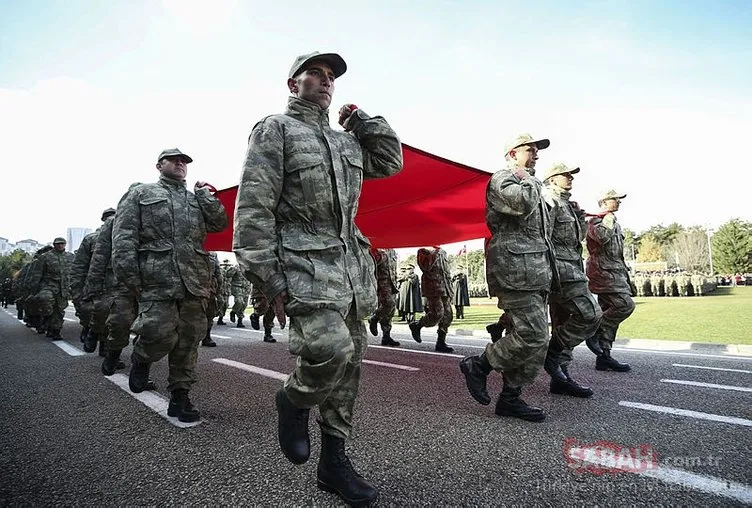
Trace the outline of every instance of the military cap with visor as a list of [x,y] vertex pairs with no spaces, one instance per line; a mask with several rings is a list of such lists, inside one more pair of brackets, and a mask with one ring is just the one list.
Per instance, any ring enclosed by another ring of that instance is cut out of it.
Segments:
[[619,193],[615,190],[612,189],[607,191],[599,198],[599,202],[601,202],[610,199],[619,199],[619,200],[623,199],[628,195]]
[[189,156],[180,151],[178,148],[171,148],[163,150],[158,157],[157,162],[159,162],[163,159],[169,157],[180,157],[187,163],[193,162],[193,159]]
[[335,53],[319,53],[317,50],[311,53],[298,56],[295,60],[289,72],[289,78],[293,78],[305,70],[310,62],[319,60],[327,63],[331,68],[334,73],[336,79],[345,73],[347,69],[346,63],[340,55]]
[[517,148],[524,145],[533,145],[540,150],[548,148],[550,145],[550,139],[535,139],[529,134],[525,133],[517,136],[507,142],[505,146],[505,155]]
[[102,221],[106,220],[109,216],[115,215],[116,211],[114,208],[107,208],[102,212],[101,219]]
[[53,240],[53,245],[56,244],[65,244],[67,243],[66,239],[61,237],[58,237]]
[[580,171],[580,167],[570,168],[563,163],[557,163],[545,171],[542,178],[542,181],[546,181],[554,176],[566,174],[575,174]]

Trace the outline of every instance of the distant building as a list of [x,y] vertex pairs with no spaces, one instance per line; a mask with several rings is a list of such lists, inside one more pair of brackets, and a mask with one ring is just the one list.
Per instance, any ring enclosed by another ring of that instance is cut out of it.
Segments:
[[93,231],[92,229],[88,228],[67,228],[67,241],[66,250],[70,252],[74,252],[77,250],[85,236]]
[[14,248],[22,250],[30,254],[34,254],[38,250],[44,246],[35,240],[31,239],[26,239],[16,243]]
[[15,245],[9,242],[8,239],[0,237],[0,255],[5,255],[9,254],[15,249]]

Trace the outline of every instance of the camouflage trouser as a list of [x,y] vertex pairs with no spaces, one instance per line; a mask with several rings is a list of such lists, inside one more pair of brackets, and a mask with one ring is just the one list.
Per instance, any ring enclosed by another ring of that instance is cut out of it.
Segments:
[[220,317],[224,317],[227,311],[228,306],[229,294],[220,294],[217,298],[217,310],[216,315]]
[[64,322],[65,309],[68,305],[68,300],[58,293],[48,289],[44,289],[38,293],[39,313],[42,317],[47,319],[47,330],[61,330]]
[[76,315],[79,319],[80,325],[84,328],[88,328],[91,320],[94,308],[94,304],[92,300],[88,299],[84,300],[80,298],[73,298],[73,304],[76,311]]
[[601,349],[610,351],[616,336],[619,325],[631,315],[635,308],[635,304],[630,294],[626,293],[605,293],[598,295],[598,302],[603,312],[601,323],[596,333],[598,337]]
[[431,327],[438,324],[438,331],[446,333],[453,320],[453,311],[449,296],[433,296],[426,298],[426,303],[424,307],[425,314],[419,321],[420,325],[424,327]]
[[396,308],[395,294],[392,293],[391,288],[378,286],[378,306],[375,312],[374,316],[380,325],[383,333],[389,335],[392,328],[392,321]]
[[253,297],[254,314],[261,316],[264,330],[273,328],[274,324],[275,314],[263,293],[259,292],[258,293],[254,292]]
[[128,346],[130,339],[130,331],[133,323],[137,316],[139,307],[137,299],[131,295],[125,292],[114,292],[104,299],[106,304],[107,314],[105,318],[107,332],[106,347],[105,349],[110,351],[121,350]]
[[207,299],[206,310],[207,326],[207,330],[210,330],[213,324],[213,320],[217,315],[217,304],[218,296],[210,294],[209,298]]
[[249,297],[249,293],[233,293],[234,302],[232,310],[238,318],[242,318],[246,309]]
[[132,360],[147,363],[153,363],[168,355],[169,363],[168,390],[189,389],[196,381],[195,367],[198,355],[197,347],[206,334],[206,311],[207,303],[205,298],[196,298],[188,293],[184,299],[160,301],[139,301],[139,313],[131,328],[139,337],[134,346],[132,356]]
[[552,293],[550,300],[550,311],[552,327],[552,335],[551,342],[557,340],[565,347],[560,355],[559,364],[565,368],[571,363],[573,348],[596,333],[602,316],[602,310],[588,289],[586,281],[581,283],[565,283],[562,293]]
[[292,316],[290,320],[290,352],[297,356],[296,369],[285,381],[284,388],[290,400],[299,408],[309,408],[319,405],[320,423],[323,432],[341,438],[350,437],[354,407],[361,375],[361,364],[367,345],[366,329],[364,322],[355,316],[354,303],[345,319],[338,311],[321,308],[303,316]]
[[655,297],[660,296],[660,284],[658,283],[651,283],[651,295]]
[[517,388],[533,382],[543,364],[546,355],[549,337],[547,309],[548,292],[542,291],[521,291],[503,290],[496,295],[499,299],[498,305],[512,322],[512,326],[503,339],[487,345],[484,354],[493,369],[503,373],[509,386]]

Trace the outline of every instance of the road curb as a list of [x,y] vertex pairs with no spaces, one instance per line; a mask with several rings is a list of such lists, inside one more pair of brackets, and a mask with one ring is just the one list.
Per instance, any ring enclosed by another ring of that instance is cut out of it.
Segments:
[[[752,345],[736,344],[725,344],[679,341],[651,339],[641,339],[619,338],[615,341],[614,345],[621,348],[630,349],[640,349],[662,351],[691,351],[700,353],[717,354],[728,354],[738,356],[752,356]],[[474,330],[458,328],[456,329],[450,329],[450,335],[485,338],[490,338],[488,333],[482,330]],[[408,325],[401,324],[393,324],[393,328],[409,333]]]

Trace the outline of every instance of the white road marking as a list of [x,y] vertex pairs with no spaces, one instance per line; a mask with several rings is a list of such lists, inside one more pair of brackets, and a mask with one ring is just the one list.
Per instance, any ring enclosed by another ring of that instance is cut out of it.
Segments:
[[619,404],[621,406],[682,416],[704,420],[714,421],[731,424],[752,427],[752,420],[742,418],[719,415],[669,407],[626,401],[620,401]]
[[246,371],[282,381],[287,380],[288,374],[283,373],[250,365],[243,363],[223,358],[214,358],[212,361]]
[[752,361],[752,357],[711,354],[691,353],[668,351],[663,351],[646,349],[613,347],[611,351],[618,351],[630,353],[631,352],[641,353],[658,354],[678,356],[709,358],[716,358],[730,360],[735,360]]
[[65,321],[73,322],[77,322],[79,321],[78,319],[66,318],[68,317],[64,318]]
[[71,356],[79,356],[86,355],[86,353],[62,340],[51,341],[52,343]]
[[748,370],[738,369],[732,369],[713,367],[701,366],[697,365],[681,364],[676,364],[676,363],[672,365],[675,367],[691,368],[709,370],[717,371],[730,372],[743,373],[752,374],[752,371]]
[[388,350],[398,352],[415,353],[419,354],[434,355],[445,357],[464,358],[464,356],[455,354],[435,352],[433,351],[424,351],[416,350],[405,348],[396,348],[388,346],[372,345],[368,345],[368,349],[372,348]]
[[691,381],[684,380],[666,379],[662,379],[659,381],[666,383],[676,384],[690,386],[702,387],[736,391],[745,392],[752,392],[752,388],[743,387],[737,386],[716,384]]
[[362,362],[367,364],[380,366],[398,369],[413,372],[421,370],[417,367],[413,367],[402,365],[389,363],[364,359]]
[[[752,503],[752,489],[747,485],[709,476],[701,475],[678,469],[659,466],[653,468],[649,468],[644,471],[632,471],[628,469],[621,469],[626,472],[631,472],[638,475],[653,478],[664,482],[689,487],[704,492],[733,499],[745,503]],[[617,469],[611,460],[586,453],[583,449],[574,448],[570,450],[570,457],[576,460],[590,463],[599,466]]]
[[167,415],[167,409],[170,401],[154,391],[146,391],[139,393],[134,393],[130,391],[128,384],[128,376],[121,374],[115,374],[111,376],[105,376],[105,378],[111,381],[127,393],[157,413],[163,418],[173,425],[180,428],[187,428],[194,427],[202,423],[202,419],[196,422],[181,422],[175,417],[171,417]]
[[232,337],[228,336],[221,335],[215,334],[210,335],[213,337],[224,339],[229,339]]

